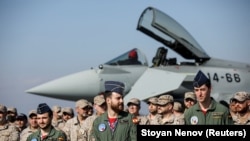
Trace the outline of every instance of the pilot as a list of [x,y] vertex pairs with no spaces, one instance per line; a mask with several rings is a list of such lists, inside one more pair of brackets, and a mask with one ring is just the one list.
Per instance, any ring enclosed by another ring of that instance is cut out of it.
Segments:
[[52,124],[52,119],[53,115],[52,111],[49,106],[45,103],[42,103],[38,105],[37,110],[37,121],[40,128],[35,132],[28,136],[27,141],[32,141],[49,140],[55,140],[66,141],[67,139],[67,138],[66,134],[62,131],[55,128]]
[[211,81],[207,77],[202,71],[198,71],[198,72],[193,81],[194,92],[196,96],[197,102],[197,103],[185,111],[184,116],[185,120],[185,124],[190,125],[221,125],[232,124],[232,119],[228,108],[216,101],[211,96]]
[[138,59],[138,55],[136,50],[131,50],[128,55],[128,59],[121,61],[117,62],[121,65],[141,65],[142,64]]
[[133,123],[133,115],[129,113],[124,111],[123,95],[125,86],[124,83],[116,81],[106,81],[105,84],[105,99],[107,106],[107,111],[95,119],[93,125],[93,135],[95,139],[95,141],[109,141],[113,140],[118,141],[126,141],[124,140],[132,141],[136,141],[137,139],[137,129],[136,124]]

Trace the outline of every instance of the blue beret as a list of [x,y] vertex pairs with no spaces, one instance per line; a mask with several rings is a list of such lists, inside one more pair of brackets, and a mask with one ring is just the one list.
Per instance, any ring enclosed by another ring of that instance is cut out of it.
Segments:
[[38,105],[37,110],[37,114],[43,114],[47,112],[52,112],[49,106],[45,103],[42,103]]
[[116,81],[105,81],[105,90],[106,92],[109,91],[118,93],[123,95],[124,88],[124,86],[125,88],[124,83]]
[[210,81],[204,73],[200,70],[199,71],[196,75],[193,82],[193,87],[198,87],[198,88],[203,85],[206,84],[210,83]]

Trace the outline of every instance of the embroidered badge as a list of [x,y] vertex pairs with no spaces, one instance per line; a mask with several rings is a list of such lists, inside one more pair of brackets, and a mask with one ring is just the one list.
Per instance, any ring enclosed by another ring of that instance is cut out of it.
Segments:
[[190,120],[191,124],[194,125],[198,124],[198,117],[196,116],[192,116]]
[[63,137],[59,137],[58,140],[59,141],[64,141],[64,138]]
[[36,140],[38,139],[34,138],[30,141],[38,141]]
[[100,123],[98,127],[99,131],[104,131],[106,129],[106,125],[103,123],[101,123],[101,125]]
[[138,124],[139,123],[139,119],[136,117],[134,117],[133,116],[132,121],[134,124]]

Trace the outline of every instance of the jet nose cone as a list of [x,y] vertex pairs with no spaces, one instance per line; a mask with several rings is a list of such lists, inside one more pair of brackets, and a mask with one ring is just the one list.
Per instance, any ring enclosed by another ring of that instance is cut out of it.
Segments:
[[48,82],[38,86],[32,88],[26,91],[28,93],[39,95],[56,98],[70,100],[76,100],[82,98],[90,100],[93,100],[93,97],[98,94],[101,90],[101,82],[99,77],[95,70],[86,70],[88,71],[84,71],[73,74],[54,80]]

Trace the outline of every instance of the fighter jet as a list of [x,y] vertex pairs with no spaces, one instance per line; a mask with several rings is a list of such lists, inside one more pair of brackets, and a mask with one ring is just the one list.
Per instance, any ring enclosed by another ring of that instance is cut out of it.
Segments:
[[[99,65],[98,67],[68,75],[51,81],[32,88],[26,91],[28,93],[50,97],[69,100],[76,100],[82,98],[93,100],[93,97],[102,92],[105,91],[104,82],[110,80],[123,82],[125,85],[125,92],[124,97],[125,101],[135,97],[143,101],[153,96],[159,96],[163,94],[171,94],[177,99],[183,98],[184,93],[188,91],[193,91],[193,80],[196,74],[199,70],[203,71],[211,80],[212,86],[212,96],[217,100],[229,100],[236,91],[250,91],[249,82],[250,84],[250,64],[248,64],[213,58],[208,55],[186,29],[182,27],[179,23],[169,16],[161,11],[153,7],[147,7],[140,16],[137,26],[137,30],[162,43],[162,46],[157,48],[156,54],[152,59],[152,64],[150,67],[146,57],[140,49],[134,48],[115,58],[105,63]],[[175,52],[184,58],[186,61],[178,62],[176,58],[168,58],[167,54],[169,49]]]

